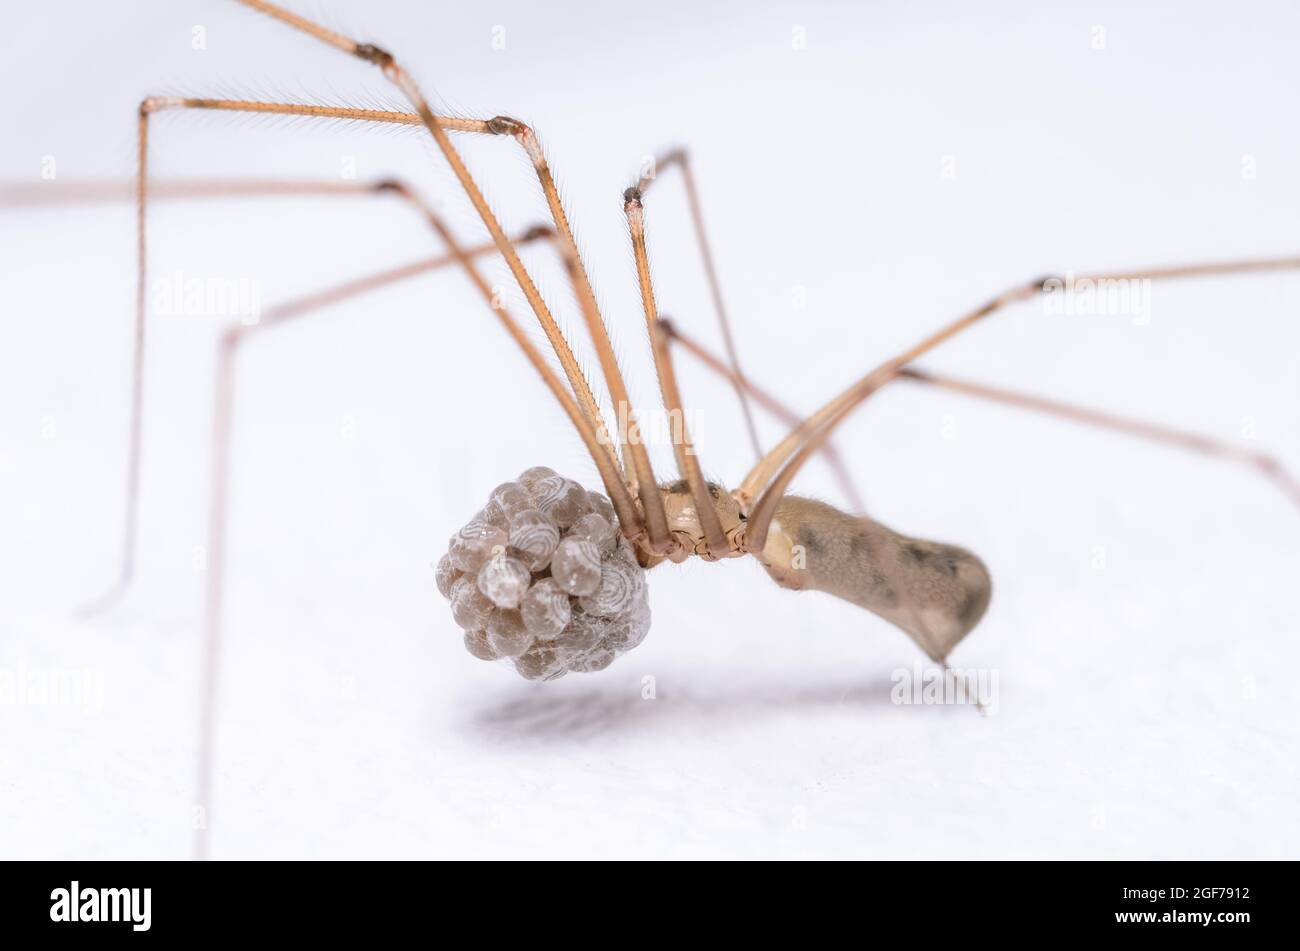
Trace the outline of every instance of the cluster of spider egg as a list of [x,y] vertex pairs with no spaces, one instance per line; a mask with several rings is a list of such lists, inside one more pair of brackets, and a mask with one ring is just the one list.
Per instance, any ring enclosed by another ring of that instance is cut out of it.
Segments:
[[619,533],[616,515],[609,499],[543,467],[534,467],[494,490],[487,505],[449,541],[449,549],[436,566],[438,590],[450,600],[454,620],[465,631],[464,644],[471,654],[485,660],[508,658],[523,677],[532,680],[554,680],[570,671],[593,672],[606,668],[617,655],[638,646],[649,631],[650,615],[644,569],[638,564],[632,546]]

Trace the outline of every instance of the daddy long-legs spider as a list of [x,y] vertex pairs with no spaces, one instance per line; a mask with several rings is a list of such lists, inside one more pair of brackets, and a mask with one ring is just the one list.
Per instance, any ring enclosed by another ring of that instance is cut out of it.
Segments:
[[[769,397],[774,392],[780,397],[777,402],[797,405],[808,403],[813,406],[818,405],[818,397],[810,396],[811,387],[806,390],[801,390],[803,395],[795,395],[788,391],[800,389],[800,383],[798,378],[804,375],[797,366],[789,368],[783,367],[776,373],[761,373],[751,360],[747,358],[745,366],[746,371],[753,374],[749,381],[756,383],[768,392]],[[700,449],[701,457],[706,464],[719,468],[707,470],[710,476],[720,480],[725,472],[728,488],[743,487],[738,477],[743,475],[743,472],[733,472],[734,461],[727,460],[721,455],[715,455],[715,450],[711,447],[718,444],[709,440],[706,433],[693,432]],[[706,313],[707,297],[702,296],[696,302],[697,312],[689,313],[676,306],[671,308],[671,312],[675,318],[678,335],[684,339],[693,341],[695,337],[705,331],[702,316]],[[623,310],[617,323],[611,320],[611,323],[615,323],[615,334],[620,332],[618,328],[620,324],[623,328],[622,333],[629,339],[624,341],[623,348],[623,364],[625,368],[628,364],[635,361],[644,354],[644,350],[634,350],[633,346],[637,346],[636,342],[639,338],[632,332],[628,330],[630,318],[634,316],[633,312]],[[973,379],[995,379],[999,391],[1009,390],[1014,394],[1019,394],[1023,390],[1016,381],[1017,377],[1011,375],[1009,368],[998,367],[999,374],[994,377],[984,376],[977,372],[973,371],[968,374],[960,373],[958,369],[954,369],[951,373],[945,374],[945,379],[949,376],[956,378],[967,376]],[[896,515],[885,514],[890,511],[889,507],[895,504],[886,500],[888,494],[885,487],[877,487],[868,481],[867,501],[871,503],[875,512],[877,506],[883,506],[887,510],[881,512],[881,518],[886,522],[892,524],[907,525],[907,521],[901,513]],[[665,179],[663,184],[657,184],[643,189],[644,194],[641,200],[650,210],[650,214],[654,214],[657,207],[657,202],[670,200],[666,197],[660,198],[661,194],[666,196],[676,186],[668,184],[668,174],[676,174],[676,170],[671,171],[662,167],[658,170],[663,173]],[[748,348],[761,346],[756,341],[757,335],[753,328],[752,323],[747,323],[744,318],[737,318],[736,337],[736,348],[743,356],[748,354]],[[980,550],[980,545],[976,543],[979,539],[970,537],[964,528],[958,527],[951,532],[941,527],[937,530],[929,528],[920,533],[930,536],[952,539],[969,545],[976,550]],[[664,243],[664,231],[667,226],[661,218],[655,218],[656,223],[650,230],[648,237],[651,258],[656,261]],[[665,472],[671,473],[675,463],[673,456],[669,451],[659,455],[654,461],[654,469],[658,475],[654,481],[656,483],[661,482],[676,481],[665,476]],[[719,216],[710,213],[710,225],[714,227],[713,238],[720,245],[725,239],[725,232],[728,227],[734,228],[738,220],[733,218],[718,220]],[[928,323],[918,320],[909,322],[908,327],[912,331],[919,330],[924,331],[929,329],[943,327],[942,315],[938,314],[934,308],[927,308],[926,313],[934,314],[935,319]],[[581,471],[574,471],[574,458],[571,453],[569,460],[555,461],[544,456],[540,458],[536,457],[525,462],[550,462],[559,470],[573,475],[580,475]],[[489,359],[486,351],[481,351],[484,353],[483,360],[491,359],[494,366],[506,366],[507,355],[501,352],[504,348],[499,339],[495,344],[491,343],[483,344],[489,348],[496,347],[490,350],[492,355]],[[515,295],[509,304],[508,310],[514,315],[520,324],[524,324],[526,319],[532,321],[534,317],[527,308],[526,303],[522,309],[519,305],[519,295]],[[681,383],[681,389],[683,393],[683,402],[689,407],[692,401],[692,394],[696,389],[708,385],[698,381],[693,383],[688,379],[684,379]],[[1080,557],[1085,565],[1097,558],[1091,549],[1098,547],[1097,539],[1088,539],[1084,542],[1079,542],[1080,549],[1083,553]],[[1134,260],[1153,259],[1158,260],[1167,256],[1161,248],[1152,248],[1150,240],[1143,246],[1149,250],[1140,256],[1133,254],[1128,255],[1129,259]],[[1265,282],[1274,281],[1289,281],[1294,279],[1285,275],[1279,275],[1275,277],[1261,277],[1252,279],[1242,278],[1237,278],[1232,281],[1232,287],[1239,288],[1243,286],[1249,281],[1253,280]],[[603,377],[602,364],[599,355],[593,367],[594,371],[591,375],[595,391],[599,393],[603,385]],[[894,353],[906,353],[912,341],[901,339],[901,335],[898,341],[898,346],[892,349],[882,349],[881,354],[882,360],[887,360]],[[1065,325],[1068,319],[1076,322],[1063,327],[1060,332],[1067,337],[1080,330],[1078,319],[1067,316],[1061,320],[1052,322],[1057,326]],[[711,348],[714,356],[721,356],[721,366],[726,367],[729,362],[726,351],[726,339],[720,337],[717,344]],[[516,473],[522,469],[524,465],[513,465],[512,467],[506,468],[497,467],[494,481],[500,481]],[[220,553],[209,549],[206,553],[206,566],[208,573],[205,577],[211,583],[213,576],[212,570],[216,560],[213,556]],[[508,440],[512,438],[505,429],[505,421],[491,424],[495,427],[494,432],[495,439],[502,440]],[[790,332],[788,326],[780,330],[774,330],[769,334],[773,342],[767,346],[777,346],[783,335],[788,336]],[[570,321],[569,326],[581,331],[585,326],[581,316],[582,312],[580,307],[573,311],[576,316]],[[481,502],[482,498],[471,492],[461,499],[461,508],[467,510],[461,514],[469,514],[465,503]],[[708,568],[706,572],[718,577],[738,577],[733,569],[729,575],[725,573],[730,569],[719,568]],[[689,231],[684,228],[677,238],[677,243],[683,246],[690,246],[693,241]],[[509,233],[510,238],[529,236],[528,224],[524,221],[524,227],[511,229]],[[647,394],[652,397],[657,388],[652,385],[648,387],[642,387],[643,393],[638,402],[638,406],[645,407]],[[737,431],[743,434],[748,427],[743,422],[744,418],[737,408],[734,425]],[[724,389],[712,391],[713,400],[708,404],[717,407],[722,407],[722,396],[727,391]],[[241,668],[234,660],[228,658],[222,669],[226,670],[230,676],[238,676],[233,672]],[[444,178],[440,184],[445,190],[439,192],[440,196],[450,192],[451,188],[457,187],[458,183],[449,178]],[[547,347],[548,341],[543,337],[538,337],[536,331],[529,331],[531,341],[540,348]],[[1140,413],[1121,413],[1113,412],[1114,407],[1112,403],[1107,409],[1111,416],[1134,416],[1138,418],[1143,418],[1148,414]],[[771,446],[780,441],[781,434],[769,431],[765,446]],[[488,130],[497,132],[499,136],[509,137],[517,130],[507,127],[500,127],[495,130]],[[483,182],[484,191],[489,195],[493,194],[494,180],[484,177]],[[241,336],[261,338],[263,332],[259,329],[251,331],[237,331]],[[819,388],[821,401],[834,392],[835,386]],[[940,183],[946,180],[939,177],[942,173],[942,154],[936,157],[935,164],[941,169],[935,174]],[[708,180],[708,193],[710,201],[715,200],[711,197],[719,185],[712,180]],[[652,322],[647,326],[644,316],[637,316],[635,321],[643,327],[658,327],[659,324]],[[1050,390],[1026,385],[1022,392],[1053,392]],[[272,325],[271,317],[272,313],[269,308],[263,311],[263,316],[269,319],[262,326],[268,327]],[[1031,304],[1026,306],[1036,316],[1046,313],[1046,309],[1040,310]],[[242,410],[236,415],[241,421],[249,419],[250,410]],[[384,180],[388,183],[384,186],[387,191],[395,194],[399,193],[390,180]],[[865,364],[855,363],[856,372],[860,374],[865,368],[871,365],[871,360]],[[999,524],[1004,526],[1008,524],[1005,520],[1011,516],[1002,514],[998,516]],[[1086,399],[1080,400],[1070,399],[1068,400],[1056,400],[1056,402],[1064,402],[1072,404],[1078,402],[1089,403]],[[620,204],[624,204],[624,199],[620,198],[618,192],[613,192],[609,200],[613,201],[617,198]],[[467,322],[470,318],[469,312],[459,315],[457,320],[461,322]],[[710,409],[711,418],[715,418],[723,413],[722,409]],[[947,485],[958,484],[961,480],[954,477],[941,483]],[[655,282],[655,290],[663,291],[664,280],[660,279]],[[481,236],[472,243],[473,249],[485,244]],[[915,369],[908,369],[907,374],[912,381],[917,379]],[[752,505],[756,507],[761,506],[760,496],[749,500]],[[608,286],[612,281],[611,277],[604,278],[605,284],[601,291],[608,291]],[[798,636],[806,641],[809,636],[809,631],[801,631]],[[1112,255],[1109,251],[1105,256],[1107,260],[1114,259],[1119,259],[1118,253]],[[905,384],[891,385],[888,390],[901,390]],[[1216,436],[1216,440],[1222,442],[1239,442],[1243,440],[1230,440]],[[580,288],[577,298],[580,303],[585,299],[585,295]],[[1264,489],[1264,483],[1260,482],[1258,490],[1262,501]],[[541,236],[536,238],[539,248],[543,245],[541,232],[533,233]],[[1146,275],[1130,275],[1128,279],[1142,280]],[[995,564],[1006,564],[1008,559],[1004,556],[998,559]],[[869,453],[859,457],[859,461],[872,459]],[[271,342],[272,335],[268,333],[266,337],[269,346],[277,346]],[[798,608],[801,614],[811,610],[815,612],[819,609]],[[1195,465],[1190,456],[1183,465],[1191,466]],[[440,77],[440,88],[446,88],[448,83]],[[684,374],[690,372],[686,368],[686,364],[682,364],[680,373]],[[1008,312],[1004,315],[1009,320],[1016,320],[1012,313]],[[244,463],[237,463],[242,470],[251,473],[256,470],[248,469],[243,469]],[[837,491],[834,485],[829,485],[825,491],[830,492]],[[842,454],[848,452],[847,447],[841,444],[839,448]],[[980,384],[986,396],[987,394],[988,384]],[[1131,487],[1128,491],[1133,495],[1137,495],[1137,489]],[[240,689],[231,685],[228,680],[227,685],[229,690],[236,690]],[[884,404],[897,406],[902,397],[896,397],[894,404]],[[616,425],[611,421],[616,417],[612,415],[609,428],[615,429]],[[463,219],[456,223],[462,227],[466,226],[466,221]],[[279,355],[282,360],[288,351],[280,350]],[[367,52],[367,56],[374,58],[379,54],[372,52]],[[861,301],[864,307],[868,306],[869,297]],[[1259,439],[1262,444],[1268,445],[1267,437]],[[845,328],[853,326],[852,321],[845,321]],[[1209,467],[1201,466],[1195,471],[1199,472],[1204,471]],[[112,481],[110,475],[106,475],[102,478],[107,482]],[[550,222],[551,234],[555,232],[555,224]],[[604,403],[599,395],[594,398],[597,403]],[[1017,271],[1021,270],[1012,263],[1007,265]],[[840,619],[836,624],[843,625],[849,622]],[[649,541],[650,531],[647,525],[646,540]],[[559,145],[562,140],[557,135],[555,144]],[[502,143],[505,147],[511,147],[511,143],[507,141]],[[255,407],[251,412],[255,418],[258,411]],[[1205,282],[1197,282],[1196,287],[1203,287]],[[657,621],[656,628],[662,630],[661,622]],[[1031,292],[1027,289],[1022,292],[1028,297]],[[485,309],[484,313],[491,317],[493,313]],[[845,373],[842,378],[846,381],[851,378]],[[736,292],[728,290],[729,299]],[[1158,413],[1153,414],[1155,418],[1161,418],[1162,414]],[[1100,560],[1104,563],[1107,555],[1103,554]],[[1002,577],[1004,573],[995,571],[994,574]],[[751,585],[758,583],[752,579],[747,582]],[[941,650],[931,652],[938,654],[947,653]],[[806,602],[808,597],[797,599],[801,602]],[[215,480],[218,485],[224,484],[223,480]],[[681,201],[681,193],[677,192],[677,200]],[[1244,254],[1232,259],[1237,260],[1246,256]],[[1177,255],[1171,255],[1167,257],[1177,260]],[[151,387],[147,392],[154,392],[157,388]],[[700,538],[706,542],[709,540],[701,534]],[[810,630],[815,629],[818,625],[810,625]],[[731,308],[735,311],[735,304],[733,299]],[[289,343],[279,345],[285,347],[291,347]],[[461,663],[469,663],[462,656]],[[841,504],[837,508],[842,510],[846,507]],[[1052,625],[1060,624],[1057,620],[1053,620]],[[418,195],[420,189],[411,189]],[[688,475],[686,488],[690,488]],[[647,555],[653,555],[657,553],[647,551]],[[239,453],[244,450],[237,448],[235,453]],[[1249,452],[1253,454],[1257,451],[1252,448]],[[990,290],[996,291],[996,283]],[[517,355],[511,354],[510,356],[517,360]],[[107,517],[107,509],[101,517]],[[548,251],[553,250],[554,246],[552,243]],[[557,163],[562,171],[564,165]],[[636,303],[639,308],[641,303],[638,299]],[[964,414],[968,411],[963,409],[959,411]],[[715,425],[712,430],[716,432],[718,427]],[[960,312],[960,308],[956,308],[953,312]],[[1005,369],[1007,370],[1006,375],[1000,372]],[[454,528],[456,522],[447,527]],[[870,624],[874,622],[865,621],[861,623]],[[461,140],[457,138],[456,142],[458,146]],[[1257,242],[1254,247],[1263,246]],[[755,197],[752,193],[750,198],[752,201]],[[241,347],[245,346],[241,343],[235,346]],[[689,412],[685,418],[691,419]],[[607,491],[611,491],[609,486],[605,486]],[[399,108],[390,111],[403,111]],[[569,336],[580,336],[580,334],[572,334]],[[277,372],[272,370],[268,367],[268,372]],[[564,380],[562,372],[559,379]],[[401,55],[401,49],[395,52]],[[167,104],[165,100],[158,104]],[[803,317],[799,317],[795,320],[803,320]],[[861,469],[857,477],[861,478]],[[227,599],[227,603],[232,603],[231,599]],[[1195,429],[1195,427],[1178,427],[1182,428],[1190,428]],[[663,572],[656,572],[656,577]],[[1061,277],[1068,276],[1062,272]],[[150,443],[152,447],[158,443]],[[842,303],[835,306],[843,307]],[[690,211],[688,207],[682,210]],[[717,248],[714,253],[720,253]],[[446,281],[452,281],[449,276]],[[704,353],[710,353],[707,348]],[[227,700],[232,695],[227,694]],[[961,181],[959,174],[957,181]],[[1077,256],[1071,260],[1078,260]],[[591,272],[596,273],[594,267]],[[521,368],[525,364],[518,364]],[[151,453],[158,450],[151,449]],[[972,465],[968,462],[964,466]],[[709,586],[717,590],[714,585]],[[617,667],[611,669],[616,672]],[[564,685],[557,685],[561,689]],[[430,67],[421,67],[428,70]],[[1234,245],[1235,248],[1243,245]],[[647,523],[651,520],[646,517]],[[1111,443],[1104,444],[1109,447]],[[476,233],[469,230],[470,234]],[[1030,350],[1026,345],[1025,350]],[[1107,452],[1112,451],[1107,447]],[[177,122],[177,128],[181,123]],[[467,144],[464,148],[470,148]],[[941,184],[937,187],[945,187]],[[550,244],[547,240],[544,244]],[[967,387],[968,392],[972,388]],[[253,474],[251,478],[257,478]],[[1206,478],[1214,478],[1213,475]],[[679,491],[677,495],[683,495]],[[249,353],[253,352],[250,347]],[[618,454],[622,455],[621,449]],[[733,450],[732,456],[736,455]],[[588,478],[589,484],[593,485]],[[504,103],[509,106],[508,101]],[[632,210],[636,211],[634,205]],[[1132,315],[1120,315],[1124,316],[1134,316]],[[1243,293],[1250,293],[1248,290]],[[1136,324],[1135,320],[1131,325]],[[146,496],[147,499],[153,496]],[[700,530],[703,532],[703,525]],[[1132,331],[1137,333],[1142,331]],[[941,428],[936,425],[936,429]],[[738,545],[736,550],[740,550]],[[232,563],[237,563],[237,559]],[[232,749],[237,748],[232,745]],[[755,412],[760,411],[756,408]],[[1109,554],[1114,555],[1113,551]],[[1003,598],[1005,595],[998,596]],[[847,369],[847,360],[845,365]],[[882,400],[884,395],[882,391]],[[238,439],[235,444],[238,445]],[[1123,450],[1114,450],[1118,452]],[[822,374],[814,374],[819,376]],[[1016,396],[1012,398],[1020,398]],[[935,497],[931,495],[927,497]],[[236,547],[236,551],[240,550]]]

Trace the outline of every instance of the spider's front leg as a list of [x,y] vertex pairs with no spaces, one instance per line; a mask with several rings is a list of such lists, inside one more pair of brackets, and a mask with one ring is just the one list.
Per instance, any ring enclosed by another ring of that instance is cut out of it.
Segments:
[[[868,519],[850,517],[820,503],[785,496],[798,470],[852,411],[885,386],[902,378],[945,387],[995,401],[1031,408],[1211,455],[1251,463],[1298,499],[1294,482],[1272,458],[1230,447],[1215,440],[1004,390],[943,379],[911,368],[912,361],[1008,305],[1050,291],[1053,279],[1040,279],[1015,287],[940,329],[910,349],[877,367],[799,425],[752,469],[735,493],[747,515],[746,546],[782,583],[825,591],[870,609],[908,632],[931,658],[940,661],[976,625],[987,607],[991,588],[986,570],[979,560],[963,549],[903,537]],[[1153,268],[1091,279],[1125,279],[1182,278],[1295,269],[1300,258],[1290,257]],[[804,550],[806,578],[795,573],[796,545]]]
[[845,514],[827,503],[788,495],[779,502],[761,551],[753,552],[770,575],[785,588],[822,591],[869,610],[905,631],[932,660],[942,664],[957,644],[982,619],[991,598],[991,578],[982,560],[961,547],[903,536],[867,517]]
[[[957,547],[904,537],[868,519],[850,516],[821,503],[788,496],[777,499],[769,532],[761,544],[755,540],[754,518],[747,526],[751,547],[777,582],[789,588],[822,590],[865,607],[907,630],[931,657],[939,660],[977,624],[988,598],[987,572],[976,557]],[[931,373],[907,365],[886,381],[920,384],[1125,435],[1217,459],[1236,462],[1267,477],[1294,502],[1300,505],[1300,482],[1273,456],[1208,436],[1026,393]],[[794,414],[748,380],[739,376],[717,356],[673,326],[662,322],[666,337],[681,344],[707,367],[741,387],[761,406],[788,421]],[[881,562],[900,564],[901,574],[891,584],[880,569]],[[824,438],[816,448],[827,452],[830,442]],[[948,580],[934,569],[952,570]],[[918,637],[917,620],[926,632]],[[910,601],[897,596],[902,589]],[[735,494],[744,502],[743,489]]]

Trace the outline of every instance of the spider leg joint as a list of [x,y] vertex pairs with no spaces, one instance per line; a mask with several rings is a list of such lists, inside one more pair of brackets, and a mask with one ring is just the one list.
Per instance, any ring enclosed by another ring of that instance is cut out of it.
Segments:
[[179,106],[185,101],[181,98],[164,96],[147,96],[139,103],[139,115],[145,116],[158,111]]
[[408,197],[411,195],[410,190],[404,182],[396,179],[384,179],[375,183],[374,188],[375,192],[392,192],[396,194]]
[[496,135],[506,135],[519,136],[529,131],[527,126],[519,120],[505,116],[497,116],[487,121],[487,131]]
[[378,66],[382,69],[387,70],[394,64],[394,57],[385,50],[373,44],[363,43],[356,46],[355,55],[359,58]]

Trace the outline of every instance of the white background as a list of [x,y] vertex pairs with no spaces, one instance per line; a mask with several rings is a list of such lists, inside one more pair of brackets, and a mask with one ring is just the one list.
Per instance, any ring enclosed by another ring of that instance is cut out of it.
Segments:
[[[891,673],[920,659],[912,643],[884,622],[824,595],[779,591],[754,561],[660,567],[649,576],[655,623],[647,642],[604,672],[537,686],[467,655],[429,567],[495,484],[542,463],[595,486],[595,472],[564,416],[462,279],[450,273],[418,278],[254,339],[241,357],[212,849],[215,857],[496,856],[1296,857],[1299,510],[1248,469],[903,384],[870,401],[838,437],[874,516],[904,532],[972,547],[995,576],[993,607],[953,660],[999,673],[998,714],[890,704]],[[542,134],[639,405],[656,397],[619,197],[647,156],[675,143],[690,146],[745,364],[754,378],[806,413],[883,359],[1003,288],[1044,272],[1300,253],[1299,17],[1291,4],[860,4],[332,3],[295,8],[392,49],[444,111],[522,117]],[[0,639],[0,856],[9,857],[184,857],[190,847],[210,398],[216,317],[160,317],[151,322],[139,583],[113,612],[83,623],[72,612],[112,579],[120,527],[133,288],[132,209],[121,203],[5,210],[0,218]],[[183,93],[402,106],[376,71],[229,2],[8,5],[0,178],[41,189],[132,174],[135,108],[142,95]],[[1127,315],[1057,317],[1027,303],[944,346],[925,366],[1246,442],[1300,468],[1300,274],[1157,284],[1148,323]],[[438,251],[425,226],[392,198],[159,203],[151,213],[153,273],[259,280],[264,305]],[[363,180],[398,174],[432,198],[467,241],[485,234],[421,131],[186,113],[154,122],[157,175],[337,180],[350,160]],[[646,200],[661,309],[719,347],[678,178],[667,173]],[[706,471],[733,486],[752,460],[732,393],[683,357],[682,382]],[[507,139],[456,139],[511,231],[545,214],[528,162]],[[525,255],[576,340],[578,311],[548,252]],[[811,464],[796,490],[842,502],[823,465]],[[86,685],[70,702],[43,702],[35,687],[59,677]],[[43,157],[56,158],[56,182],[39,180]],[[657,471],[669,477],[671,450],[656,446]],[[783,429],[763,418],[768,446]]]

